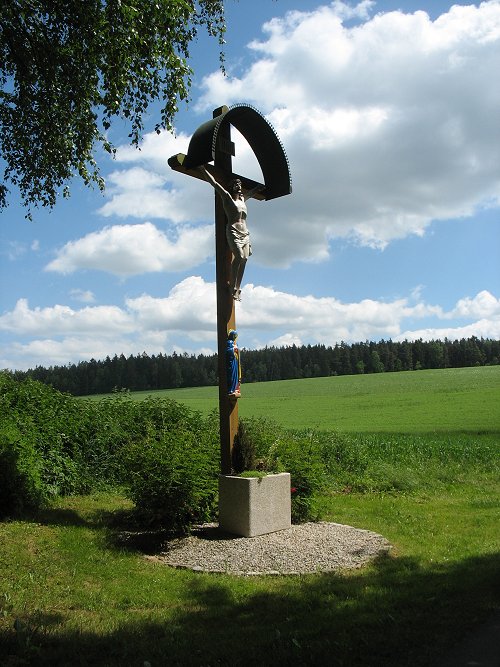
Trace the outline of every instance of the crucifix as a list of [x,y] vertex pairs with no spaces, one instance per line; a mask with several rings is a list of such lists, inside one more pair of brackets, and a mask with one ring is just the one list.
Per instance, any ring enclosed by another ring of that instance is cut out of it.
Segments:
[[[225,106],[215,109],[212,118],[197,129],[191,138],[187,155],[179,154],[172,156],[167,162],[172,169],[196,178],[219,184],[227,190],[231,182],[239,181],[242,192],[251,193],[254,199],[267,200],[291,193],[291,182],[288,161],[280,141],[272,127],[260,112],[248,105],[238,104],[229,108]],[[217,322],[221,472],[224,476],[232,473],[232,451],[238,428],[238,392],[229,392],[226,368],[226,352],[230,338],[236,331],[235,302],[240,299],[240,284],[242,268],[228,242],[226,227],[230,222],[227,218],[221,194],[215,193],[216,280],[217,306]],[[252,148],[262,170],[264,185],[232,172],[232,157],[236,153],[231,137],[231,124],[242,133]]]

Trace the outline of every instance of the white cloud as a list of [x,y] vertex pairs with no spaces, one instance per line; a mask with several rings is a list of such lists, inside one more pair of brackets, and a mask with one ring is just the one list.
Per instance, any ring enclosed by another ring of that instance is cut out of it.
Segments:
[[134,314],[141,327],[147,330],[163,330],[183,332],[189,337],[207,334],[213,338],[215,334],[216,303],[214,283],[206,283],[202,278],[193,276],[182,281],[174,287],[166,298],[156,298],[146,295],[133,299],[128,299],[126,305]]
[[[291,165],[294,187],[293,195],[261,206],[249,216],[260,251],[256,260],[268,265],[286,265],[295,259],[318,260],[326,259],[331,238],[346,237],[368,246],[383,247],[393,240],[413,234],[422,235],[431,221],[469,216],[482,206],[500,204],[500,159],[496,139],[500,131],[500,87],[493,83],[494,73],[500,70],[500,2],[494,1],[475,6],[455,6],[433,22],[422,10],[409,15],[399,11],[367,16],[371,3],[361,3],[352,9],[344,3],[334,3],[310,12],[291,12],[264,25],[265,38],[249,45],[257,58],[241,77],[225,78],[217,72],[204,80],[204,94],[197,108],[207,110],[222,99],[230,103],[245,99],[267,113],[285,144]],[[364,21],[348,28],[344,21],[355,16]]]
[[4,241],[4,249],[0,249],[0,256],[2,255],[7,257],[9,261],[15,261],[21,259],[30,250],[33,252],[38,252],[40,248],[40,243],[37,239],[33,239],[29,245],[23,242],[15,240],[16,241]]
[[284,341],[295,338],[304,341],[332,345],[342,340],[351,342],[393,337],[400,333],[402,321],[407,318],[424,317],[436,314],[436,308],[421,303],[411,307],[408,299],[400,299],[389,302],[385,302],[366,299],[356,303],[344,303],[332,297],[320,298],[312,296],[299,297],[288,293],[278,292],[266,287],[247,285],[243,291],[243,300],[239,321],[245,330],[264,331],[281,331],[280,336],[274,340]]
[[153,133],[146,134],[139,150],[128,145],[121,146],[117,149],[116,161],[120,163],[130,163],[136,166],[114,171],[107,176],[105,196],[109,199],[98,211],[103,216],[131,217],[141,219],[153,218],[167,220],[175,225],[187,222],[197,222],[213,218],[213,196],[209,187],[194,179],[173,171],[167,164],[168,158],[179,153],[187,153],[190,138],[182,133],[175,137],[166,131],[159,134]]
[[10,261],[14,261],[18,259],[24,255],[27,250],[26,246],[22,243],[17,241],[8,241],[6,244],[5,250],[2,250],[1,254],[6,256]]
[[495,298],[490,292],[483,290],[474,297],[466,297],[458,301],[453,311],[449,314],[450,318],[465,318],[469,319],[478,318],[500,318],[500,299]]
[[70,296],[75,300],[84,303],[95,303],[95,296],[92,291],[88,290],[76,289],[72,289],[70,292]]
[[370,15],[370,11],[376,6],[376,2],[373,0],[362,0],[357,5],[353,6],[339,0],[334,0],[331,4],[333,11],[340,17],[346,20],[353,19],[368,19]]
[[[254,253],[251,262],[275,268],[288,266],[295,261],[318,262],[328,260],[330,247],[338,238],[380,249],[395,239],[425,234],[430,222],[470,215],[482,207],[500,206],[500,154],[497,149],[500,126],[500,89],[495,79],[500,63],[500,1],[453,7],[433,22],[424,11],[374,13],[376,4],[368,0],[353,5],[337,1],[307,12],[293,11],[264,25],[261,39],[249,43],[252,64],[235,76],[224,78],[217,72],[204,79],[201,99],[196,106],[201,124],[215,105],[244,101],[255,104],[275,126],[290,159],[294,194],[269,202],[249,202],[249,223]],[[175,137],[166,133],[146,135],[140,151],[125,145],[118,149],[117,167],[108,177],[107,201],[98,212],[108,220],[113,217],[142,224],[113,224],[65,244],[57,251],[45,270],[67,275],[79,270],[100,270],[122,277],[146,273],[190,270],[213,256],[213,191],[209,185],[170,170],[166,161],[172,154],[187,151],[190,135],[182,133]],[[22,367],[123,353],[215,350],[215,286],[194,276],[177,284],[163,299],[146,294],[113,306],[95,306],[95,296],[88,290],[73,290],[69,296],[87,307],[79,309],[59,304],[43,308],[30,306],[25,298],[0,317],[0,329],[17,341],[3,347],[4,365]],[[300,297],[263,286],[247,284],[237,314],[244,346],[348,342],[380,338],[454,338],[472,335],[499,338],[500,300],[488,291],[465,295],[449,310],[426,302],[420,289],[405,297],[344,303],[334,298]],[[234,170],[258,180],[261,176],[251,151],[235,130]],[[30,233],[6,246],[3,254],[15,261],[41,249]],[[150,220],[162,220],[162,228],[155,226]]]
[[[5,347],[2,365],[13,369],[70,362],[81,359],[103,358],[107,355],[149,353],[183,351],[207,353],[216,349],[216,318],[215,285],[197,277],[190,277],[176,284],[164,298],[156,298],[146,294],[126,300],[123,306],[90,306],[77,310],[61,305],[31,309],[25,299],[19,300],[14,310],[0,316],[0,331],[16,334],[16,342]],[[317,344],[334,345],[342,340],[348,343],[381,339],[452,339],[473,336],[498,339],[500,335],[500,300],[485,290],[472,298],[460,299],[450,311],[423,301],[418,291],[409,296],[388,301],[364,299],[358,302],[344,303],[332,297],[318,298],[311,295],[301,297],[267,287],[248,284],[243,289],[243,300],[237,310],[237,325],[245,334],[240,336],[240,346],[252,349],[266,345]],[[456,320],[447,327],[440,326],[440,321]],[[415,329],[417,322],[425,325]]]
[[165,177],[139,167],[113,172],[108,176],[106,193],[111,199],[98,210],[105,217],[113,216],[124,217],[132,217],[141,219],[150,218],[169,219],[174,222],[182,222],[186,220],[185,212],[179,202],[179,193],[174,189],[168,190],[164,187],[166,182]]
[[450,340],[465,339],[473,337],[497,340],[500,338],[500,319],[492,320],[483,319],[461,327],[435,328],[428,328],[417,330],[408,330],[393,339],[396,341],[411,340],[417,340],[421,339],[426,341],[435,340],[443,340],[446,338]]
[[81,269],[90,269],[104,271],[120,276],[129,276],[148,272],[177,271],[188,269],[203,263],[214,254],[214,230],[212,225],[192,227],[181,227],[175,230],[174,240],[170,240],[165,233],[148,221],[142,224],[110,226],[89,234],[82,238],[68,243],[57,252],[57,257],[46,266],[46,270],[69,274]]
[[291,333],[287,333],[269,342],[269,346],[282,347],[290,347],[294,345],[298,347],[302,346],[302,342],[300,338]]
[[134,327],[133,322],[129,315],[117,306],[102,306],[86,307],[79,310],[74,310],[68,306],[59,305],[43,308],[38,307],[31,309],[26,299],[19,299],[13,310],[0,316],[0,331],[12,332],[21,335],[33,335],[37,336],[52,335],[83,335],[92,334],[101,337],[132,331]]
[[[117,352],[126,356],[139,354],[142,350],[138,345],[137,341],[118,337],[112,339],[95,336],[69,336],[58,340],[52,338],[46,339],[38,339],[25,343],[14,342],[4,352],[8,357],[0,361],[3,368],[15,368],[19,370],[26,370],[37,366],[64,365],[84,360],[103,360],[108,356],[113,357]],[[154,347],[149,345],[150,353],[166,352],[162,346]]]
[[[238,77],[224,77],[219,70],[203,79],[202,94],[194,108],[205,114],[223,100],[229,104],[244,100],[256,105],[272,121],[288,153],[293,180],[293,195],[264,203],[249,203],[249,224],[255,252],[253,261],[264,266],[285,268],[295,261],[320,262],[328,259],[331,242],[340,238],[375,248],[384,248],[389,242],[412,235],[422,236],[431,222],[473,215],[479,208],[500,206],[500,154],[496,149],[500,126],[500,87],[494,84],[494,73],[500,70],[500,2],[493,0],[477,6],[453,6],[433,22],[425,12],[392,11],[369,16],[376,4],[367,0],[354,5],[337,1],[308,12],[292,11],[263,25],[263,38],[249,43],[253,63]],[[166,160],[178,152],[187,152],[190,136],[182,132],[176,136],[163,132],[146,134],[140,151],[130,146],[119,147],[116,160],[125,167],[109,175],[108,200],[99,211],[104,216],[162,219],[173,225],[213,221],[213,199],[208,185],[170,170]],[[259,180],[261,175],[253,155],[234,132],[237,147],[234,170]]]
[[121,146],[117,152],[115,158],[117,162],[134,163],[140,164],[145,162],[154,167],[157,172],[161,173],[170,169],[167,165],[168,158],[178,153],[187,153],[190,137],[183,133],[172,134],[163,130],[159,135],[155,132],[146,134],[140,146],[140,150],[132,146],[128,145]]

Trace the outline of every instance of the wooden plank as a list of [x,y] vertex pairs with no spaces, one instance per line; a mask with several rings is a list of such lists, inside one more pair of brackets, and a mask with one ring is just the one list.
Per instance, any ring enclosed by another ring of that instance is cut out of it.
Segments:
[[[226,226],[227,222],[221,197],[215,192],[216,272],[218,361],[219,387],[220,443],[220,454],[221,474],[230,475],[232,471],[232,455],[234,442],[238,428],[238,402],[229,398],[226,370],[226,349],[229,329],[236,329],[235,303],[229,291],[228,286],[230,281],[232,254],[226,239]],[[216,156],[216,167],[223,172],[232,173],[232,160],[230,154],[218,152]],[[223,133],[222,137],[225,141],[230,142],[230,125],[221,129]],[[214,110],[214,117],[218,111]]]
[[[242,185],[244,191],[248,191],[256,187],[264,188],[255,193],[252,198],[262,201],[266,200],[266,192],[265,185],[256,181],[232,172],[232,169],[229,173],[218,167],[211,164],[206,164],[205,167],[214,177],[221,184],[227,186],[232,179],[240,178]],[[196,168],[192,169],[187,169],[183,166],[183,162],[186,156],[182,152],[169,158],[168,163],[173,170],[201,180],[205,180],[203,174],[199,172]]]

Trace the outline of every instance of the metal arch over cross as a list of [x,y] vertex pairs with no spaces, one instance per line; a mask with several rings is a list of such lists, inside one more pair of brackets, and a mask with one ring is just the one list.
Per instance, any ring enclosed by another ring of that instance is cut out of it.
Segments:
[[[274,129],[260,112],[250,105],[238,104],[229,108],[224,106],[213,111],[213,118],[200,126],[191,137],[187,155],[177,154],[168,160],[169,166],[174,170],[205,181],[202,166],[219,183],[226,185],[234,179],[239,179],[244,191],[254,191],[253,199],[268,200],[290,194],[292,190],[289,166],[284,149]],[[227,287],[230,282],[232,254],[226,238],[227,220],[220,195],[216,193],[215,200],[216,276],[219,397],[221,462],[221,473],[228,476],[232,471],[232,451],[238,428],[238,401],[229,396],[226,373],[226,346],[229,332],[236,329],[235,302]],[[236,153],[231,138],[231,124],[235,127],[249,143],[261,167],[264,185],[232,172],[232,156]]]

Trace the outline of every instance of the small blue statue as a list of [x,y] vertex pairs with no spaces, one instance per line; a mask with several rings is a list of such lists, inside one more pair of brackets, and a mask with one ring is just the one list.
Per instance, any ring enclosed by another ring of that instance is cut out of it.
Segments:
[[228,391],[229,397],[237,399],[241,396],[240,390],[241,374],[241,369],[240,356],[236,341],[238,335],[237,331],[232,329],[228,332],[228,336],[226,348],[226,368]]

